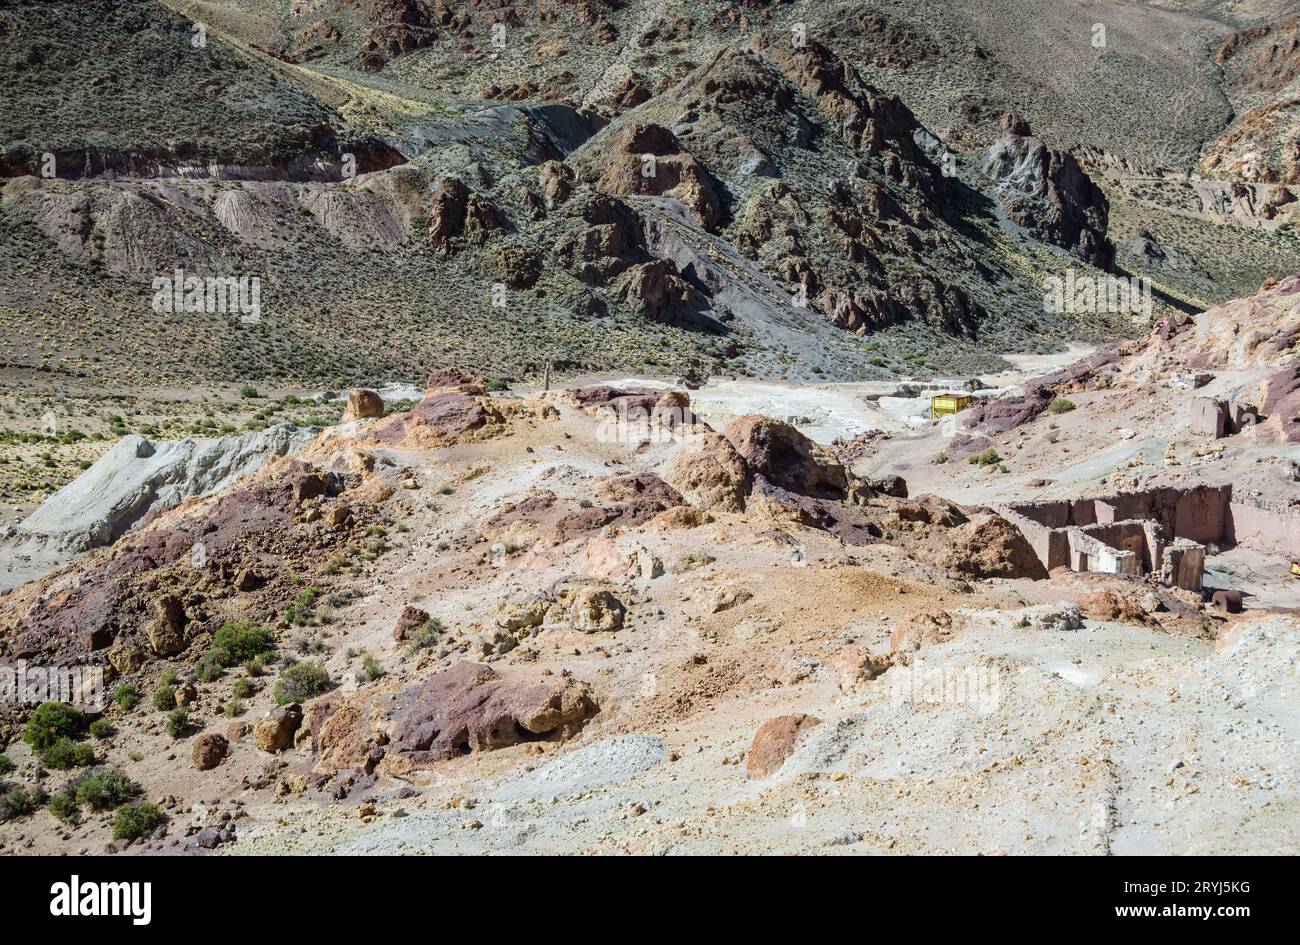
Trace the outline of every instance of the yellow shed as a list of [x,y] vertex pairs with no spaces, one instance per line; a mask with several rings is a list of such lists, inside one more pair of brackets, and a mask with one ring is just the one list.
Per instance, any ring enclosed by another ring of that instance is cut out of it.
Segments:
[[932,419],[954,414],[969,407],[972,399],[970,395],[951,392],[932,396],[931,401],[931,415]]

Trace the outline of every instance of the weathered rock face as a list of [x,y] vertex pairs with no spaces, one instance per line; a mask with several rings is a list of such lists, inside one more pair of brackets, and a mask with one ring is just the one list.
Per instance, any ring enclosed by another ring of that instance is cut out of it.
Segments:
[[1113,266],[1114,248],[1107,236],[1109,206],[1105,196],[1081,168],[1072,154],[1049,149],[1043,141],[1031,135],[1028,123],[1018,115],[1008,114],[1003,118],[1001,139],[981,154],[978,164],[980,170],[993,181],[1000,205],[1011,219],[1044,241],[1069,249],[1082,259],[1105,270]]
[[458,177],[446,177],[439,183],[434,192],[429,215],[428,234],[431,244],[441,254],[452,254],[462,245],[479,245],[486,241],[490,233],[503,228],[501,215],[492,203],[473,191]]
[[721,220],[720,202],[716,190],[719,185],[702,165],[683,148],[671,131],[659,125],[634,123],[617,132],[602,159],[604,170],[596,182],[597,189],[606,194],[617,195],[645,194],[676,197],[692,210],[706,230],[715,228]]
[[783,715],[769,720],[761,725],[755,735],[747,756],[747,772],[750,779],[765,778],[776,772],[812,728],[820,724],[820,719],[804,714]]
[[349,392],[346,407],[340,422],[345,423],[367,418],[382,417],[385,409],[383,401],[377,392],[367,389],[356,389]]
[[585,684],[572,680],[551,680],[536,683],[508,684],[487,665],[463,662],[441,672],[422,683],[390,694],[362,694],[333,700],[319,726],[315,744],[320,753],[319,766],[330,771],[356,767],[371,771],[380,760],[400,766],[420,767],[473,752],[498,749],[528,741],[569,737],[599,710]]
[[427,445],[450,444],[488,435],[503,428],[505,421],[503,414],[491,403],[481,379],[461,371],[448,370],[435,373],[428,379],[426,395],[409,410],[392,416],[374,428],[373,434],[381,443],[396,443],[409,438]]
[[613,294],[627,305],[635,313],[655,321],[671,322],[681,319],[701,307],[697,300],[698,293],[681,277],[675,264],[666,259],[658,259],[645,263],[631,266],[616,279],[612,288]]
[[949,534],[952,550],[947,560],[942,563],[959,572],[978,578],[1028,578],[1037,580],[1047,577],[1046,570],[1020,530],[1000,516],[989,514],[972,520],[953,529]]
[[154,616],[146,628],[146,635],[153,650],[158,656],[169,656],[180,652],[185,647],[185,627],[187,620],[182,603],[176,595],[168,594],[154,600]]
[[779,488],[801,495],[822,498],[843,498],[848,486],[848,474],[829,452],[786,423],[759,415],[749,415],[730,421],[723,433],[753,472]]
[[662,471],[664,480],[680,492],[692,505],[705,510],[743,511],[745,500],[753,484],[747,464],[729,440],[721,434],[709,432],[688,438],[672,455]]

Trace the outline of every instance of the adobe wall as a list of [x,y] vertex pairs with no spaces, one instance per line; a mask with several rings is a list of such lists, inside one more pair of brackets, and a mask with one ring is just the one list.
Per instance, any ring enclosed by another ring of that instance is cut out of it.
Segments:
[[1067,537],[1063,529],[1052,527],[1029,518],[1011,509],[1003,509],[1000,514],[1019,529],[1047,571],[1070,564],[1070,551]]
[[1126,551],[1132,553],[1140,564],[1143,573],[1158,570],[1160,565],[1160,544],[1154,534],[1159,529],[1150,522],[1132,520],[1119,522],[1094,524],[1081,529],[1085,534],[1118,551]]
[[1012,510],[1035,522],[1054,528],[1073,526],[1086,527],[1091,525],[1150,519],[1163,525],[1169,538],[1180,537],[1204,544],[1224,542],[1228,526],[1228,506],[1231,499],[1231,485],[1218,486],[1199,486],[1183,489],[1168,487],[1148,491],[1124,493],[1106,497],[1012,505]]
[[1229,540],[1253,550],[1300,559],[1300,512],[1270,506],[1242,499],[1230,502],[1228,528]]

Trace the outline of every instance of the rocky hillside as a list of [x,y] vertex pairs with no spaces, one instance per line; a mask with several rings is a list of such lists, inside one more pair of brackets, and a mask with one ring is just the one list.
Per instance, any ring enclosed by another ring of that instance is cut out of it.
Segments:
[[[1293,740],[1297,620],[1261,602],[1242,615],[1221,615],[1197,594],[1130,577],[1045,571],[1022,534],[991,506],[920,493],[899,477],[866,478],[783,420],[745,414],[713,429],[693,413],[690,393],[596,386],[495,397],[471,374],[442,370],[411,410],[385,416],[372,394],[354,394],[345,419],[303,449],[216,493],[149,516],[111,546],[0,597],[0,659],[62,665],[103,662],[112,699],[101,714],[44,709],[31,737],[29,709],[0,716],[0,746],[6,756],[0,846],[33,850],[388,852],[405,851],[1233,852],[1284,849],[1294,842],[1293,784],[1281,774]],[[1226,310],[1188,358],[1218,361],[1233,323],[1268,314],[1241,367],[1282,343],[1281,363],[1294,362],[1294,320],[1282,312],[1298,280]],[[1142,346],[1154,363],[1187,347],[1167,325]],[[1133,400],[1120,421],[1150,436],[1167,422]],[[908,813],[862,819],[890,797]]]

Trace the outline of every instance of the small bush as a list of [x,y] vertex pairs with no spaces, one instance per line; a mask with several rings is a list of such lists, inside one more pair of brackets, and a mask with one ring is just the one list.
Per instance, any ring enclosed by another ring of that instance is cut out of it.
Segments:
[[84,767],[94,764],[95,758],[93,747],[83,742],[76,742],[64,736],[40,753],[41,762],[48,767],[58,770],[65,770],[77,767]]
[[159,681],[159,686],[175,686],[180,682],[180,678],[177,672],[171,668],[163,672],[160,676]]
[[235,698],[226,703],[224,711],[227,716],[231,718],[235,718],[243,714],[246,710],[246,705],[241,699]]
[[168,711],[176,706],[176,689],[174,685],[162,685],[154,694],[152,698],[152,702],[155,709],[159,711]]
[[256,691],[257,687],[249,677],[239,677],[232,682],[231,687],[231,692],[234,697],[239,698],[247,698],[253,695]]
[[48,809],[52,815],[66,824],[75,825],[80,821],[80,808],[75,799],[64,793],[59,793],[51,798],[48,805]]
[[16,769],[15,766],[11,759],[6,755],[0,754],[0,778]]
[[437,618],[430,618],[412,633],[409,640],[408,649],[409,653],[414,654],[426,649],[432,648],[438,641],[439,636],[445,631],[444,624]]
[[371,682],[383,677],[386,673],[379,661],[371,654],[367,653],[363,658],[362,663],[362,667],[358,674],[358,681],[365,682]]
[[135,840],[150,835],[163,820],[163,813],[158,805],[146,802],[139,802],[120,806],[113,819],[113,838],[120,840]]
[[172,710],[169,714],[167,720],[167,732],[174,740],[183,737],[188,728],[189,722],[189,718],[188,709],[179,707]]
[[97,719],[89,725],[88,730],[90,735],[97,739],[103,739],[111,736],[115,733],[115,729],[111,722],[106,719]]
[[1062,398],[1058,398],[1053,400],[1048,410],[1054,414],[1061,414],[1076,410],[1076,405],[1068,399]]
[[983,467],[995,465],[1001,462],[1001,458],[994,448],[990,447],[984,451],[971,455],[968,460],[969,463]]
[[27,723],[24,739],[37,753],[45,751],[61,740],[69,739],[80,732],[84,723],[82,713],[70,704],[52,701],[42,703],[32,714]]
[[0,784],[0,823],[13,819],[31,814],[47,801],[47,797],[41,789],[29,789],[20,785],[10,785]]
[[74,777],[64,788],[61,793],[71,798],[80,806],[84,806],[96,811],[106,810],[120,805],[141,794],[141,788],[119,769],[99,765]]
[[195,675],[201,682],[210,683],[220,679],[224,674],[223,656],[217,650],[208,650],[197,662],[195,666]]
[[298,593],[291,604],[287,605],[284,614],[287,621],[294,625],[302,626],[311,624],[314,619],[315,602],[320,592],[316,587],[310,587]]
[[327,671],[319,663],[298,663],[284,670],[275,687],[275,701],[280,705],[305,701],[330,690],[334,685]]
[[114,700],[118,707],[124,711],[131,711],[140,702],[140,694],[136,686],[130,683],[125,683],[117,687],[114,696]]
[[245,621],[227,621],[218,630],[214,636],[212,646],[205,656],[210,655],[224,667],[230,667],[259,658],[264,658],[273,651],[273,636],[267,628]]

